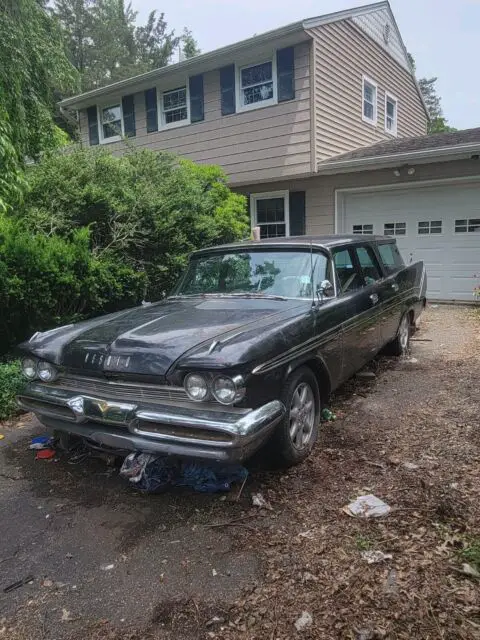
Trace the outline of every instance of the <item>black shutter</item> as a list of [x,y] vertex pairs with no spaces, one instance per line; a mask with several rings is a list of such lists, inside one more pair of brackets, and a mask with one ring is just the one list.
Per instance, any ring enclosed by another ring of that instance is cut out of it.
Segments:
[[91,146],[99,144],[99,132],[98,127],[97,108],[96,106],[92,106],[87,109],[88,126],[89,134],[89,142]]
[[278,102],[281,102],[294,99],[295,98],[294,75],[294,47],[289,47],[277,51],[277,75],[278,97]]
[[189,78],[190,104],[190,120],[192,123],[204,120],[204,90],[203,73]]
[[235,100],[235,65],[232,64],[220,69],[220,79],[221,101],[221,111],[222,115],[227,115],[235,113],[236,109]]
[[156,88],[152,88],[145,91],[145,101],[146,121],[147,133],[153,132],[158,130],[157,98],[157,93]]
[[289,207],[290,235],[293,236],[305,235],[305,191],[299,191],[295,192],[290,192],[289,197]]
[[136,135],[135,109],[134,104],[134,95],[127,95],[122,98],[122,111],[124,127],[124,133],[125,137],[135,137]]

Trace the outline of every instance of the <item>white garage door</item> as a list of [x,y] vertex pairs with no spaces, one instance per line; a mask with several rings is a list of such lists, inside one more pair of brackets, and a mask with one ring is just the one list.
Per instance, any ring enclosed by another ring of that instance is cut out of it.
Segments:
[[433,186],[410,186],[404,189],[391,188],[387,190],[339,192],[337,217],[338,231],[346,233],[370,233],[395,236],[400,250],[406,263],[423,260],[426,266],[428,278],[428,295],[430,299],[459,300],[473,301],[473,289],[480,281],[480,182],[451,183]]

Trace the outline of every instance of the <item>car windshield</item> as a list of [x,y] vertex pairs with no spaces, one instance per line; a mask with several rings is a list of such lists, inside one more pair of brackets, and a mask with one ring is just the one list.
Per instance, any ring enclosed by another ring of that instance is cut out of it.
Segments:
[[253,250],[214,254],[194,256],[191,260],[185,275],[174,292],[175,296],[196,295],[242,295],[254,297],[311,298],[313,294],[312,280],[318,283],[326,278],[327,259],[324,254],[316,253],[311,254],[310,250],[300,251],[273,250],[267,251]]

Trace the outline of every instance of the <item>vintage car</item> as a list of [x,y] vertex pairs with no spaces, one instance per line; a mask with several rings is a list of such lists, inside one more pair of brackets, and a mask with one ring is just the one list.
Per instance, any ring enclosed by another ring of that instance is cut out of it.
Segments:
[[18,399],[21,408],[33,412],[50,431],[82,437],[89,445],[122,454],[137,451],[222,461],[243,462],[263,445],[283,465],[297,464],[309,454],[317,438],[321,411],[331,392],[385,348],[399,356],[408,350],[410,333],[426,303],[426,276],[422,261],[405,267],[393,237],[334,235],[250,241],[200,250],[192,254],[187,270],[172,294],[164,300],[40,333],[21,345],[24,374],[30,381]]

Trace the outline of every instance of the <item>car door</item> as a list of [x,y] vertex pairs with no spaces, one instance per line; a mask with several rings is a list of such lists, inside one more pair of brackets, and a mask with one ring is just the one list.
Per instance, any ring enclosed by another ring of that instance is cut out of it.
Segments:
[[[343,336],[343,379],[347,378],[373,358],[379,349],[381,340],[377,322],[379,296],[377,292],[377,283],[381,276],[377,268],[376,272],[373,265],[369,272],[374,278],[373,282],[367,282],[358,256],[356,247],[339,247],[332,251],[336,273],[339,284],[339,298],[344,302],[346,315],[344,323]],[[363,254],[361,259],[365,262]]]
[[394,241],[377,244],[377,253],[385,276],[379,284],[379,288],[380,304],[382,309],[381,324],[382,340],[384,346],[395,337],[399,326],[403,310],[402,301],[404,287],[398,277],[398,273],[404,266],[403,260]]

